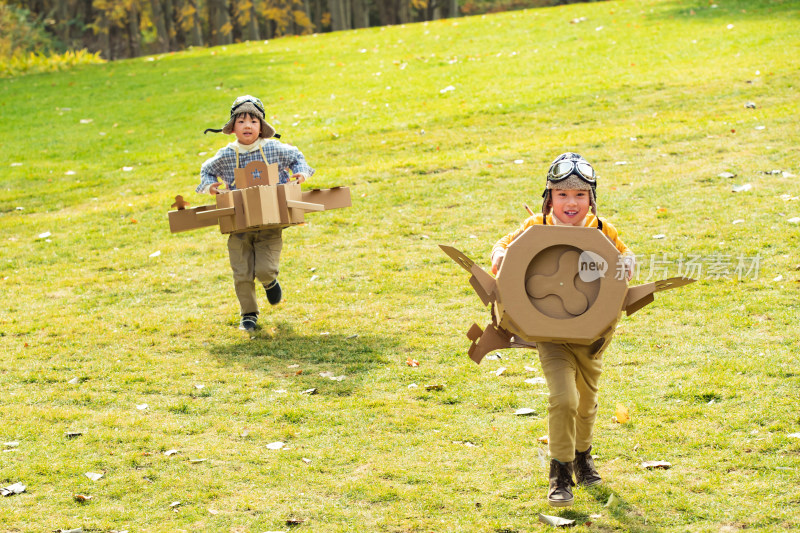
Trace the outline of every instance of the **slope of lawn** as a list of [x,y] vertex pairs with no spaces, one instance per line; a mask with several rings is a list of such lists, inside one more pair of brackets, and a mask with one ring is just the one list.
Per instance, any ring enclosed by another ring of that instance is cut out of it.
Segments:
[[[0,273],[0,488],[21,482],[26,492],[0,498],[0,530],[14,532],[70,530],[98,531],[521,532],[545,530],[539,512],[576,520],[576,531],[782,531],[800,528],[798,310],[800,191],[797,137],[800,3],[789,1],[625,1],[594,3],[235,45],[98,65],[0,81],[0,226],[3,244]],[[537,211],[549,161],[566,150],[581,152],[598,169],[600,213],[612,220],[640,259],[636,284],[683,274],[699,282],[657,295],[655,303],[621,322],[605,360],[594,451],[605,483],[599,488],[577,490],[575,506],[557,511],[546,506],[546,386],[525,381],[542,375],[535,351],[510,349],[476,367],[466,356],[468,327],[490,321],[461,268],[439,251],[438,243],[454,245],[488,270],[491,245],[526,218],[525,204]],[[231,139],[202,130],[223,125],[236,95],[260,96],[283,141],[297,145],[317,172],[305,187],[350,186],[352,208],[308,215],[306,226],[286,229],[280,273],[286,300],[274,309],[262,300],[261,328],[252,337],[240,332],[224,237],[215,227],[171,235],[166,214],[178,193],[196,207],[212,200],[194,193],[201,163]],[[648,470],[640,466],[649,459],[669,462],[672,468]],[[614,422],[619,405],[630,411],[629,422]],[[535,410],[531,417],[513,415],[522,406]]]

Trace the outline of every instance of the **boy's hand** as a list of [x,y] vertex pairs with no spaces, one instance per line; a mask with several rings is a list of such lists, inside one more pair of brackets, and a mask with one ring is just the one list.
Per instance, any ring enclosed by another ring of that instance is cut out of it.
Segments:
[[298,173],[292,175],[291,179],[296,180],[298,184],[301,184],[306,181],[307,177],[304,173]]
[[506,252],[502,250],[498,250],[492,257],[492,264],[491,271],[492,269],[492,274],[496,275],[500,268],[504,259]]
[[217,182],[210,185],[208,190],[209,194],[214,195],[215,195],[219,194],[218,189],[221,183]]
[[625,268],[627,279],[628,282],[632,279],[635,268],[635,256],[627,255],[623,257],[624,268]]

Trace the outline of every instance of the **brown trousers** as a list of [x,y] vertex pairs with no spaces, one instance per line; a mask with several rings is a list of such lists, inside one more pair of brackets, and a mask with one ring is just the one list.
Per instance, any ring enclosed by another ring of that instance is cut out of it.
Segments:
[[228,241],[228,248],[230,263],[232,269],[235,290],[240,306],[241,314],[258,313],[255,279],[265,286],[271,284],[277,277],[279,273],[279,260],[282,247],[282,228],[253,231],[230,235]]
[[598,384],[602,369],[602,361],[601,357],[604,347],[599,350],[594,346],[537,342],[540,360],[549,390],[548,423],[549,429],[549,447],[551,457],[562,462],[574,461],[576,451],[584,452],[591,446],[593,429],[598,409]]

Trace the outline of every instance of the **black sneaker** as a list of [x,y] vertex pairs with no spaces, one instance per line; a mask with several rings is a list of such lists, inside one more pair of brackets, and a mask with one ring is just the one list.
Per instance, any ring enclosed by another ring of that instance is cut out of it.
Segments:
[[276,278],[269,286],[265,285],[265,288],[268,301],[272,306],[276,305],[281,302],[282,297],[282,293],[281,286]]
[[240,330],[249,331],[254,331],[256,328],[258,314],[256,313],[249,313],[242,316],[239,328]]
[[592,450],[591,445],[588,450],[584,452],[576,452],[576,456],[573,462],[573,467],[577,484],[587,487],[594,486],[602,483],[602,479],[595,467],[591,453]]
[[573,463],[561,463],[553,458],[550,463],[549,484],[547,498],[549,505],[553,507],[564,507],[571,506],[574,501],[572,490],[574,483],[572,478],[573,470]]

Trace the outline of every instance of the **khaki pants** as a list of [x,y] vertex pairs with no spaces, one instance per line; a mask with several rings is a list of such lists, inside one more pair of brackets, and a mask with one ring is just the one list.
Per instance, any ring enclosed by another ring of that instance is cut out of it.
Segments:
[[235,290],[239,302],[242,315],[249,313],[258,313],[255,278],[263,285],[268,285],[277,278],[279,271],[279,260],[282,247],[282,228],[276,228],[229,235],[228,243],[228,252],[233,275]]
[[598,383],[602,370],[602,354],[604,346],[598,350],[597,346],[588,346],[573,344],[560,344],[537,342],[540,360],[549,390],[548,422],[549,428],[549,446],[551,457],[562,462],[574,461],[576,451],[584,452],[591,446],[593,429],[598,409]]

